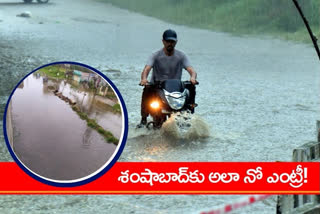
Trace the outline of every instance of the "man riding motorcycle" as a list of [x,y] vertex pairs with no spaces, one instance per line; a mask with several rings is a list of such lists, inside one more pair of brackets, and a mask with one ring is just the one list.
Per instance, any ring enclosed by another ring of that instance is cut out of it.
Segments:
[[164,47],[158,51],[152,54],[149,58],[142,72],[141,77],[140,85],[145,86],[142,96],[141,107],[141,123],[136,127],[141,128],[147,124],[147,118],[149,114],[147,108],[148,101],[156,92],[156,87],[148,86],[148,82],[147,78],[152,68],[153,71],[151,79],[151,83],[159,82],[170,79],[177,79],[181,80],[182,72],[183,69],[187,70],[190,76],[191,87],[188,88],[190,93],[189,106],[191,106],[191,111],[193,114],[195,103],[195,89],[194,85],[197,84],[197,79],[196,81],[197,74],[194,70],[185,54],[178,50],[174,48],[177,43],[177,35],[175,31],[171,29],[169,29],[163,32],[163,40],[162,40]]

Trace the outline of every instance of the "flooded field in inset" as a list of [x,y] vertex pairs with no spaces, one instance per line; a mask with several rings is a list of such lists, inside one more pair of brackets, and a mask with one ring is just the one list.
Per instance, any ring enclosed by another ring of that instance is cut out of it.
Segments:
[[[115,110],[115,106],[119,106],[118,100],[112,89],[105,80],[92,73],[85,73],[77,71],[60,72],[60,75],[64,75],[64,78],[59,77],[55,78],[49,76],[41,70],[30,75],[20,83],[13,95],[11,101],[12,121],[14,133],[13,136],[13,150],[22,163],[32,171],[39,175],[56,180],[72,180],[85,177],[95,172],[105,165],[112,156],[117,148],[118,140],[121,136],[122,130],[122,122],[121,109]],[[112,138],[111,140],[105,137],[103,133],[108,133]],[[87,79],[83,81],[84,75]],[[88,81],[91,77],[93,81]],[[103,86],[102,81],[105,82]]]

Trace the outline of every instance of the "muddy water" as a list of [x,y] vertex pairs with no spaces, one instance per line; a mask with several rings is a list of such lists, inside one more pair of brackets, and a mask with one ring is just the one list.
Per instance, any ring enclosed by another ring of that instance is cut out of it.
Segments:
[[[315,123],[319,116],[319,66],[316,55],[311,46],[267,38],[236,37],[226,34],[194,29],[183,26],[172,25],[158,20],[115,8],[100,2],[81,0],[76,1],[66,0],[56,0],[48,5],[30,5],[4,6],[1,25],[4,30],[0,32],[2,46],[5,50],[5,65],[0,63],[3,74],[1,88],[3,92],[1,102],[5,103],[10,90],[22,76],[44,63],[61,60],[73,60],[88,64],[104,72],[118,87],[127,105],[129,117],[129,138],[119,161],[290,161],[293,149],[307,142],[315,139]],[[181,139],[171,140],[159,132],[136,130],[135,125],[140,121],[139,108],[142,88],[138,86],[141,71],[150,53],[161,48],[161,34],[167,27],[177,30],[179,40],[177,47],[188,55],[192,64],[198,73],[199,85],[197,89],[196,102],[200,105],[196,110],[196,115],[210,126],[210,138],[190,140]],[[228,203],[243,197],[236,195],[169,195],[163,196],[143,195],[113,196],[7,196],[0,198],[4,213],[16,213],[20,210],[36,213],[95,213],[165,213],[195,213]],[[276,197],[272,197],[235,212],[243,214],[251,213],[274,214],[276,210]],[[20,19],[14,16],[23,10],[31,10],[35,16],[31,19]],[[3,143],[1,160],[6,161],[11,160]],[[110,68],[119,72],[109,72]],[[87,11],[84,17],[81,11]],[[38,24],[40,20],[45,24]]]
[[[80,119],[80,117],[72,110],[70,105],[53,94],[52,87],[54,87],[60,91],[72,93],[76,97],[82,95],[75,89],[71,89],[69,84],[64,81],[56,82],[51,80],[47,83],[43,83],[42,77],[32,74],[25,79],[16,90],[12,98],[12,102],[13,122],[15,135],[14,140],[14,150],[20,160],[30,169],[34,172],[40,175],[51,179],[60,180],[70,180],[84,177],[93,173],[105,164],[115,151],[116,146],[111,143],[106,142],[104,138],[96,131],[87,126],[86,121]],[[99,120],[111,122],[120,118],[112,118],[106,117],[107,113],[98,114],[96,109],[90,105],[91,111],[99,115]],[[87,92],[87,97],[94,102],[93,95]],[[88,107],[85,101],[81,105]],[[117,127],[121,132],[121,124]]]

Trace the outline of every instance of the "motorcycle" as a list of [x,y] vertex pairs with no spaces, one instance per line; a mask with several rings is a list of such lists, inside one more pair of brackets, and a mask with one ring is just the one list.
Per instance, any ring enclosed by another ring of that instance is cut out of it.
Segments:
[[[190,92],[194,86],[190,81],[183,81],[175,79],[170,80],[166,80],[161,82],[157,82],[153,84],[146,85],[145,87],[151,87],[154,91],[153,95],[148,99],[142,102],[147,102],[145,106],[147,111],[151,116],[153,120],[147,123],[146,127],[149,129],[152,123],[154,129],[161,128],[162,125],[173,113],[186,111],[192,113],[194,112],[194,108],[198,105],[190,102]],[[195,93],[195,88],[193,90]]]
[[[47,3],[50,1],[48,0],[37,0],[38,3]],[[25,4],[26,3],[32,3],[33,0],[23,0]]]

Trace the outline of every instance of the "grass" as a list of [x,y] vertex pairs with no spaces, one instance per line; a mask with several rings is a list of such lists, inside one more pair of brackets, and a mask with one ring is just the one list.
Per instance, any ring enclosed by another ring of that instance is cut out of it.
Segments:
[[89,118],[86,113],[82,112],[81,112],[79,108],[75,106],[72,107],[72,108],[79,116],[82,120],[86,120],[88,126],[96,130],[104,137],[106,141],[110,142],[116,145],[118,145],[119,141],[120,140],[115,137],[114,137],[112,133],[104,129],[93,119]]
[[121,113],[121,108],[120,104],[116,103],[118,104],[113,105],[112,110],[113,108],[113,111],[117,113]]
[[92,128],[98,130],[100,127],[95,120],[91,119],[87,119],[87,125]]
[[65,79],[65,69],[62,68],[56,65],[50,65],[52,66],[47,66],[43,68],[42,67],[39,71],[44,74],[48,76],[48,77],[61,79]]
[[[233,34],[242,35],[252,34],[255,35],[269,35],[278,38],[303,42],[311,42],[308,33],[298,12],[291,0],[199,0],[195,1],[193,0],[102,0],[118,7],[126,9],[163,20],[171,23],[212,30],[228,32]],[[298,1],[313,30],[316,37],[320,37],[320,19],[318,18],[320,14],[320,0],[307,0],[305,1]]]
[[84,120],[88,121],[89,119],[87,115],[87,114],[84,113],[80,111],[76,111],[79,116],[82,120]]

